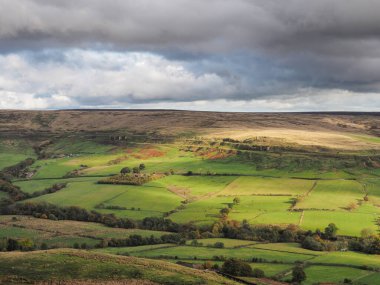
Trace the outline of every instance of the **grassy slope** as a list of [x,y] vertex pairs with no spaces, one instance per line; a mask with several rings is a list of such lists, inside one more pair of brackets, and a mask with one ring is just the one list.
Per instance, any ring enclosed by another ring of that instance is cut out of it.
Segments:
[[124,257],[84,251],[67,250],[57,250],[30,252],[18,252],[0,253],[0,280],[6,280],[10,285],[12,280],[16,283],[21,280],[37,281],[46,280],[64,280],[79,279],[111,280],[115,279],[122,280],[134,279],[149,280],[162,284],[236,284],[211,272],[206,272],[187,268],[162,261],[158,261],[139,259],[132,257]]
[[6,167],[14,165],[23,160],[29,157],[35,158],[35,154],[33,149],[32,144],[27,141],[10,139],[0,139],[0,170]]
[[74,221],[57,221],[33,218],[34,217],[18,216],[0,216],[0,237],[28,238],[32,240],[38,245],[44,242],[53,247],[73,247],[74,243],[85,243],[89,246],[94,246],[99,243],[100,239],[105,238],[125,238],[131,235],[136,234],[147,237],[154,236],[160,236],[167,233],[165,232],[134,229],[126,229],[110,228],[100,224]]

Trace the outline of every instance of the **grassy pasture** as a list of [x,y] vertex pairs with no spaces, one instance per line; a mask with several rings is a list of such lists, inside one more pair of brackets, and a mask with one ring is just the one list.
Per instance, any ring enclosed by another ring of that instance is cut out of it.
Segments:
[[4,168],[14,165],[30,157],[33,158],[36,156],[32,147],[32,143],[25,140],[11,139],[0,139],[0,172]]
[[370,272],[364,270],[352,268],[345,267],[329,266],[320,266],[315,265],[308,267],[304,270],[306,274],[307,278],[302,284],[308,285],[312,285],[317,283],[330,282],[335,282],[337,283],[342,282],[346,278],[353,280],[359,279],[370,274]]
[[233,176],[190,176],[170,175],[172,176],[167,176],[157,181],[150,183],[153,185],[161,185],[168,188],[174,188],[175,190],[182,191],[185,195],[200,196],[214,194],[220,191],[230,183],[237,178]]
[[51,153],[58,154],[101,154],[106,153],[112,150],[115,146],[102,144],[97,142],[93,140],[89,140],[81,139],[74,137],[68,137],[64,138],[60,138],[59,140],[56,140],[46,148],[46,152]]
[[[197,241],[200,243],[202,243],[202,246],[212,246],[217,242],[221,242],[223,243],[225,248],[229,248],[244,247],[249,245],[256,244],[257,243],[253,241],[243,240],[232,239],[224,238],[209,238],[205,239],[198,239]],[[190,245],[192,241],[193,240],[189,240],[185,243],[188,245]]]
[[192,221],[198,224],[209,224],[219,219],[219,211],[222,209],[227,207],[228,203],[232,203],[233,198],[229,197],[213,197],[213,198],[202,200],[197,201],[187,204],[184,209],[170,215],[169,218],[176,222],[181,223],[185,223],[189,221]]
[[[373,229],[376,232],[378,228],[375,223],[375,219],[379,216],[375,214],[369,214],[352,212],[336,211],[304,211],[304,217],[301,226],[303,229],[312,230],[319,228],[322,230],[330,223],[335,223],[339,229],[338,233],[342,235],[359,236],[362,229],[367,228]],[[337,197],[334,199],[338,199]]]
[[[250,222],[255,223],[260,223],[260,216],[270,213],[280,213],[286,216],[287,210],[291,205],[291,197],[285,196],[241,196],[239,205],[235,205],[229,215],[229,218],[241,221],[246,219]],[[233,196],[228,199],[232,200]]]
[[154,245],[148,245],[129,247],[112,247],[97,249],[92,250],[94,251],[104,253],[114,254],[119,255],[133,255],[135,254],[153,250],[165,248],[176,247],[176,245],[174,244],[156,244]]
[[357,204],[365,195],[361,184],[355,181],[347,180],[333,180],[329,181],[318,181],[316,186],[307,197],[303,198],[300,202],[297,203],[296,208],[303,209],[323,209],[336,210],[340,209],[343,210],[347,208],[351,202]]
[[78,168],[81,165],[71,165],[67,163],[73,158],[57,158],[55,159],[38,160],[29,168],[37,171],[35,175],[34,174],[33,179],[54,178],[61,178],[71,171]]
[[375,205],[379,206],[380,204],[380,178],[376,178],[378,179],[369,179],[362,181],[362,183],[364,186],[369,195],[369,201]]
[[99,240],[92,238],[81,236],[66,235],[58,233],[51,232],[43,230],[38,230],[26,228],[22,228],[9,225],[0,224],[0,238],[15,238],[20,239],[27,238],[33,241],[35,245],[39,246],[44,243],[51,247],[59,247],[64,248],[73,247],[75,243],[81,244],[85,243],[89,246],[94,246],[99,243]]
[[[164,212],[170,211],[180,205],[181,198],[170,192],[164,188],[144,186],[113,185],[97,184],[97,178],[92,178],[81,181],[69,183],[67,187],[57,192],[30,199],[30,201],[40,202],[42,201],[63,206],[76,206],[91,210],[96,210],[105,213],[113,213],[117,216],[122,217],[129,217],[135,219],[140,219],[151,216],[162,216]],[[128,208],[128,210],[118,210],[98,209],[95,207],[101,203],[107,206],[119,206]],[[133,206],[136,210],[130,210]]]
[[312,187],[314,182],[310,180],[294,179],[277,178],[261,177],[246,177],[242,176],[235,180],[226,187],[220,194],[221,195],[237,196],[246,195],[273,195],[277,194],[284,195],[298,195],[302,194],[306,192]]
[[370,266],[379,269],[380,267],[380,257],[377,255],[369,255],[361,253],[353,252],[330,252],[327,254],[318,256],[311,261],[313,263],[338,264],[339,265]]
[[182,246],[178,246],[174,247],[160,248],[147,251],[141,251],[130,253],[133,255],[141,257],[155,258],[159,257],[163,258],[167,257],[168,258],[176,256],[180,259],[194,259],[195,257],[198,259],[213,259],[214,256],[232,257],[250,260],[254,257],[257,258],[262,258],[269,261],[273,261],[288,262],[292,263],[296,261],[304,261],[309,259],[314,256],[302,254],[274,251],[252,248],[224,248],[224,249],[204,247]]
[[75,178],[69,178],[63,179],[65,178],[55,179],[34,179],[21,181],[17,181],[13,182],[13,184],[20,187],[22,191],[31,194],[38,191],[41,191],[54,185],[54,184],[61,183],[72,183],[79,182],[92,181],[95,179],[93,178],[82,177],[79,177]]
[[368,275],[363,276],[357,279],[355,279],[355,284],[362,285],[377,284],[378,281],[379,283],[380,277],[380,273],[376,272],[371,272],[373,273],[368,273]]
[[308,250],[301,247],[300,244],[296,243],[257,243],[254,245],[250,246],[250,248],[264,249],[268,250],[284,252],[295,253],[306,254],[314,256],[318,255],[322,255],[326,254],[325,252],[321,252]]

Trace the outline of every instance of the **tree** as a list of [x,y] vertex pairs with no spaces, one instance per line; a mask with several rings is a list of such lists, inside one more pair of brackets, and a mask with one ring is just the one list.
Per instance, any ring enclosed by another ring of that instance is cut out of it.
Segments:
[[18,241],[14,239],[8,239],[7,250],[8,251],[10,251],[19,250],[20,248]]
[[368,238],[376,235],[375,234],[375,233],[373,229],[369,228],[365,228],[363,229],[362,229],[361,233],[361,237],[364,238]]
[[120,173],[125,175],[126,174],[130,173],[131,171],[129,167],[125,167],[121,169],[120,172]]
[[217,248],[224,248],[224,243],[222,242],[216,242],[215,244],[214,242],[214,247]]
[[221,269],[223,273],[224,273],[236,276],[252,276],[253,272],[251,267],[248,263],[238,259],[234,258],[228,258],[223,264]]
[[220,210],[220,215],[221,213],[222,217],[225,217],[229,214],[230,210],[229,208],[224,208]]
[[240,198],[239,197],[235,197],[233,200],[233,202],[236,206],[237,205],[240,203]]
[[292,272],[292,281],[295,282],[300,283],[305,280],[306,280],[306,275],[304,271],[301,267],[298,266],[294,268]]
[[138,167],[134,167],[132,171],[134,173],[140,173],[140,169]]
[[324,233],[326,238],[329,239],[335,239],[336,237],[336,236],[338,229],[334,223],[330,223],[325,229]]
[[140,164],[139,167],[140,170],[144,170],[145,168],[145,164]]

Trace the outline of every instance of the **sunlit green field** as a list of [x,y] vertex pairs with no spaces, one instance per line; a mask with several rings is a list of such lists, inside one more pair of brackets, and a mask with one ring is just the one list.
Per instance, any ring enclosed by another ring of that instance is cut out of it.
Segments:
[[360,281],[364,277],[369,275],[372,273],[367,271],[353,268],[340,267],[332,266],[311,266],[304,269],[307,276],[307,280],[303,284],[311,285],[317,282],[342,282],[346,279],[354,280]]
[[312,186],[314,182],[312,180],[292,179],[281,179],[266,177],[240,177],[234,181],[219,194],[223,195],[227,195],[231,196],[242,195],[242,196],[249,195],[295,195],[299,195],[304,193],[308,191]]
[[[58,183],[67,183],[66,187],[56,192],[16,202],[47,202],[61,207],[76,206],[87,210],[131,219],[138,222],[148,217],[167,218],[179,224],[193,224],[199,226],[210,226],[219,221],[246,221],[253,225],[277,225],[283,227],[292,224],[306,230],[324,229],[329,223],[335,223],[338,228],[338,235],[359,236],[364,228],[378,234],[379,228],[377,221],[380,216],[380,173],[377,169],[364,170],[359,167],[351,169],[295,169],[294,165],[284,165],[278,168],[261,168],[259,163],[234,156],[217,159],[209,159],[199,154],[181,150],[181,144],[136,144],[117,146],[70,138],[48,145],[46,151],[54,154],[53,158],[39,159],[28,169],[37,172],[30,178],[14,178],[12,182],[24,192],[30,194],[44,190]],[[70,221],[57,221],[20,216],[0,216],[0,238],[29,238],[38,245],[45,243],[50,247],[72,248],[76,244],[85,244],[95,252],[166,260],[172,262],[182,261],[200,263],[207,261],[221,265],[225,258],[233,257],[245,260],[254,268],[260,268],[270,277],[276,276],[288,281],[292,268],[300,262],[304,263],[308,278],[303,284],[309,285],[319,282],[340,282],[347,278],[359,284],[376,284],[380,277],[377,273],[355,267],[364,266],[380,268],[379,256],[350,252],[321,252],[304,249],[297,243],[264,243],[256,241],[220,238],[199,238],[195,247],[191,238],[180,245],[167,243],[132,247],[116,247],[96,248],[101,240],[113,238],[122,239],[135,235],[158,237],[169,233],[139,229],[124,229],[110,228],[100,224]],[[118,174],[123,167],[133,168],[145,164],[144,174],[161,173],[163,177],[140,186],[124,185],[98,184],[99,180],[107,176]],[[31,147],[18,145],[0,149],[0,168],[13,165],[29,157],[37,158]],[[229,208],[229,214],[221,216],[221,210]],[[224,248],[215,248],[215,242],[223,243]],[[0,198],[9,197],[5,192],[0,192]],[[26,151],[17,153],[23,146]],[[260,263],[251,262],[260,258]]]
[[[297,208],[304,209],[321,209],[336,210],[348,208],[351,203],[357,204],[359,200],[362,200],[365,194],[363,190],[363,186],[359,183],[355,181],[347,180],[334,180],[332,181],[318,181],[315,188],[311,191],[309,195],[302,200],[301,202],[297,203]],[[339,199],[335,198],[339,197]]]
[[[295,173],[276,169],[257,170],[255,164],[239,160],[235,157],[211,160],[205,159],[190,152],[181,151],[177,145],[163,144],[164,145],[144,144],[131,147],[114,148],[94,143],[88,143],[82,146],[75,140],[72,145],[65,151],[65,143],[49,146],[51,150],[60,153],[66,157],[60,158],[39,160],[30,168],[38,171],[30,180],[13,182],[23,191],[31,194],[46,189],[57,183],[67,183],[67,187],[55,193],[34,198],[30,201],[42,201],[63,206],[78,206],[90,210],[96,210],[102,213],[112,213],[119,217],[126,217],[138,220],[152,216],[161,217],[170,212],[169,218],[178,223],[194,222],[199,225],[211,224],[220,218],[220,210],[227,207],[235,197],[240,197],[240,204],[234,205],[229,214],[229,219],[240,221],[246,220],[253,224],[299,225],[303,229],[322,229],[328,224],[332,222],[338,226],[340,234],[358,236],[363,228],[378,229],[375,220],[380,212],[376,204],[380,201],[379,178],[374,177],[362,179],[358,181],[342,179],[344,173],[352,178],[352,172],[341,172],[337,170],[333,172],[307,171]],[[148,183],[143,186],[101,185],[96,183],[105,175],[117,174],[125,166],[132,168],[144,162],[146,173],[159,172],[174,172],[174,174]],[[62,178],[73,170],[79,170],[79,177],[71,178]],[[362,203],[367,190],[369,201]],[[189,171],[193,171],[193,176],[183,175]],[[306,211],[291,211],[292,207]],[[218,172],[218,176],[208,175]],[[356,209],[348,209],[353,204]],[[347,219],[348,214],[352,219]]]

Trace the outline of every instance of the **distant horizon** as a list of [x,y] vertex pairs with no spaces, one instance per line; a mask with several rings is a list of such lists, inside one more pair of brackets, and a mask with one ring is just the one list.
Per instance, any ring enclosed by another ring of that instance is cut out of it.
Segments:
[[318,111],[230,111],[208,110],[181,109],[143,109],[113,108],[69,108],[65,109],[0,109],[0,111],[8,111],[10,112],[15,111],[38,112],[61,111],[90,111],[88,112],[97,111],[131,111],[135,112],[142,111],[156,111],[158,112],[163,111],[186,112],[198,112],[221,113],[254,113],[263,114],[268,113],[268,114],[272,113],[295,114],[338,114],[336,115],[343,114],[362,114],[375,115],[379,114],[380,116],[380,111],[322,111],[324,110]]

